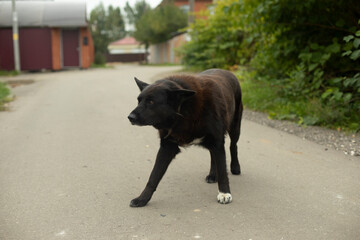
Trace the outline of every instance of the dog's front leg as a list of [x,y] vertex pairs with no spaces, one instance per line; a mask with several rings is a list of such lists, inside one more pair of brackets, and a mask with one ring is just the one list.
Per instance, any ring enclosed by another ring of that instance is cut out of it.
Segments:
[[215,162],[216,168],[216,174],[218,182],[218,186],[219,192],[217,198],[219,203],[226,204],[231,202],[232,201],[232,197],[230,192],[229,181],[226,168],[226,158],[224,146],[220,144],[210,149],[211,159]]
[[130,204],[131,207],[141,207],[146,205],[151,198],[157,187],[160,181],[164,175],[169,165],[172,160],[180,151],[180,150],[177,144],[163,139],[161,141],[161,145],[156,158],[156,161],[147,184],[140,196],[132,200]]

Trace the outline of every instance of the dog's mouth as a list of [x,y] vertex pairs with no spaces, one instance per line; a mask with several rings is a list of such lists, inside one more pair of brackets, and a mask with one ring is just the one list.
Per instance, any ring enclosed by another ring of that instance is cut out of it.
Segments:
[[133,125],[140,126],[144,126],[147,125],[140,122],[136,121],[135,121],[131,121],[129,122]]
[[138,121],[130,120],[130,123],[133,125],[142,126],[146,124],[142,124],[142,123]]

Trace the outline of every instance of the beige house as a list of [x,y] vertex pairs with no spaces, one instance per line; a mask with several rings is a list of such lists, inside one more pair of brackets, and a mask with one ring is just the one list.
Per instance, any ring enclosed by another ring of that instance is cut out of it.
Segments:
[[145,48],[142,46],[141,46],[139,42],[137,42],[135,38],[131,37],[126,37],[124,38],[119,40],[111,43],[108,45],[108,49],[110,54],[120,54],[139,53],[145,53]]
[[119,40],[111,43],[108,45],[108,50],[109,54],[106,56],[107,60],[107,62],[141,62],[145,60],[145,50],[144,46],[137,42],[135,38],[131,37],[126,37],[124,38]]

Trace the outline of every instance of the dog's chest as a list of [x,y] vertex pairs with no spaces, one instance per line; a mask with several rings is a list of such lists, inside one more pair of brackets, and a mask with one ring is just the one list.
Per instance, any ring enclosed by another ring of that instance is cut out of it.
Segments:
[[188,144],[190,145],[200,145],[202,143],[203,137],[199,138],[197,138],[193,140],[193,141]]
[[203,141],[204,137],[196,137],[197,133],[196,135],[186,131],[181,131],[183,132],[178,131],[174,132],[166,133],[169,135],[164,137],[167,138],[171,141],[176,143],[180,146],[183,147],[187,147],[193,145],[201,145]]
[[194,145],[201,145],[202,141],[203,141],[203,137],[199,138],[196,138],[190,141],[181,141],[183,142],[179,141],[181,142],[178,141],[179,146],[184,147],[188,147]]

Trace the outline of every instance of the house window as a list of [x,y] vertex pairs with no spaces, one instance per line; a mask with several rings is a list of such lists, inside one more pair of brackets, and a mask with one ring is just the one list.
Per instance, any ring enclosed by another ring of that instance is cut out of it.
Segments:
[[188,13],[190,10],[190,6],[188,5],[183,5],[179,7],[180,9],[184,11],[184,13]]
[[84,46],[88,46],[88,37],[84,37],[83,40],[83,44]]

